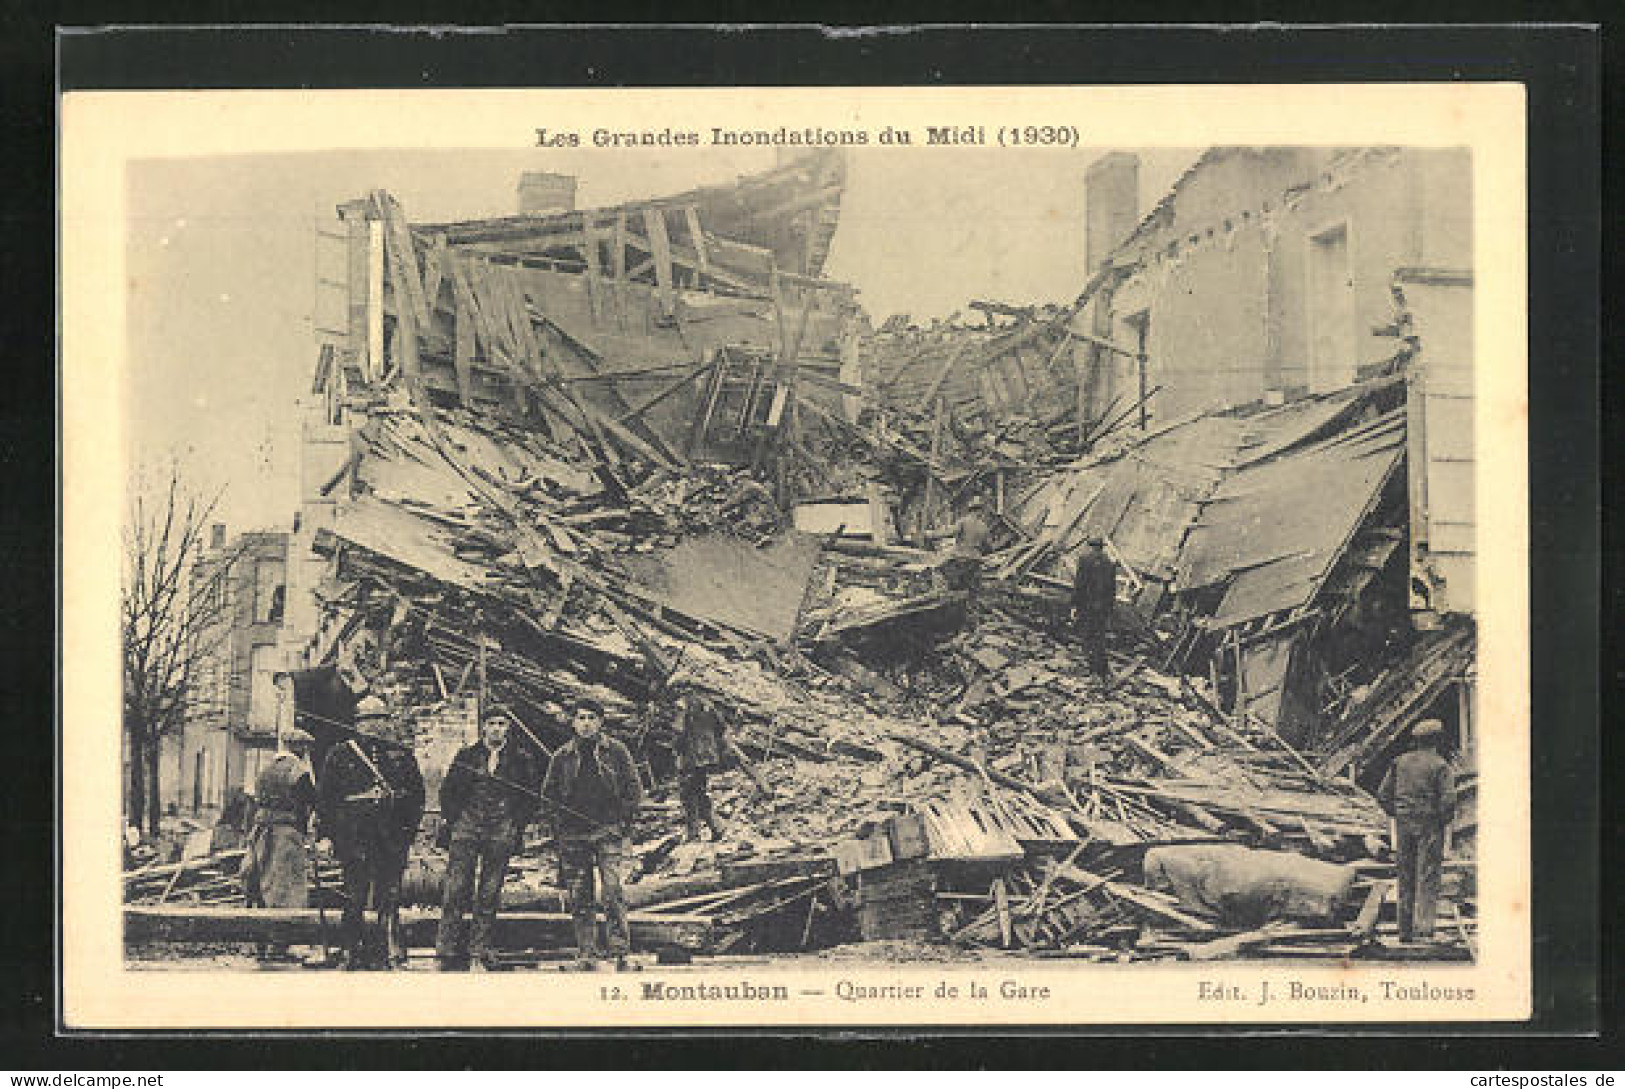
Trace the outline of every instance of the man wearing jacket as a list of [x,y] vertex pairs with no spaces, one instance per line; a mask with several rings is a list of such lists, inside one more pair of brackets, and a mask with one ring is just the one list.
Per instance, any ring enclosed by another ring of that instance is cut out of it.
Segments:
[[[329,748],[318,782],[318,810],[322,835],[330,839],[343,870],[344,905],[341,926],[347,968],[389,968],[405,960],[399,929],[399,904],[401,876],[424,809],[425,791],[421,772],[408,739],[381,698],[368,695],[356,707],[357,735]],[[364,931],[363,911],[369,900],[376,911],[382,942]]]
[[1103,538],[1096,535],[1088,538],[1087,547],[1077,560],[1071,606],[1074,626],[1093,671],[1103,682],[1109,678],[1106,639],[1116,595],[1116,567],[1105,552]]
[[709,777],[731,767],[740,768],[755,784],[759,795],[766,797],[772,794],[770,786],[730,737],[726,715],[711,697],[689,679],[674,682],[674,737],[679,777],[679,797],[684,811],[686,840],[691,843],[700,841],[702,825],[709,828],[713,842],[724,839],[724,832],[716,819],[709,792]]
[[1438,752],[1443,724],[1432,719],[1419,722],[1412,732],[1413,748],[1396,759],[1378,789],[1378,799],[1395,822],[1395,851],[1398,880],[1398,921],[1401,941],[1430,940],[1434,929],[1445,835],[1455,811],[1454,778],[1450,766]]
[[[495,709],[484,716],[479,741],[457,752],[440,787],[440,808],[449,849],[443,892],[442,915],[437,934],[436,949],[442,968],[495,967],[490,942],[509,858],[521,843],[525,827],[534,819],[539,799],[540,773],[538,762],[528,748],[510,739],[512,722],[506,713]],[[464,918],[472,906],[472,927]]]
[[[622,966],[630,949],[630,932],[621,884],[628,833],[642,798],[642,786],[630,753],[620,741],[602,734],[604,710],[595,700],[582,699],[573,708],[572,727],[576,736],[553,754],[543,787],[543,811],[558,842],[561,876],[570,894],[580,967],[590,968],[598,954],[596,914],[600,904],[605,912],[609,951]],[[596,873],[599,895],[594,895]]]

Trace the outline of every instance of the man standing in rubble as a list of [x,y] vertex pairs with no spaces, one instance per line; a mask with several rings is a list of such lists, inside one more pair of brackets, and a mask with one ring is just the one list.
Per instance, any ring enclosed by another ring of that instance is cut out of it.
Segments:
[[716,819],[709,793],[709,776],[732,764],[744,769],[762,794],[772,793],[766,783],[729,737],[725,717],[711,698],[688,679],[675,683],[675,735],[680,797],[685,817],[687,841],[700,841],[702,823],[710,829],[712,841],[722,840],[724,834]]
[[1438,752],[1443,732],[1441,721],[1432,719],[1419,722],[1412,732],[1412,749],[1398,757],[1379,786],[1378,799],[1395,822],[1394,848],[1398,878],[1398,905],[1400,941],[1430,941],[1434,929],[1440,883],[1444,842],[1455,809],[1454,778],[1449,764]]
[[1077,561],[1071,606],[1074,629],[1082,643],[1091,668],[1102,681],[1109,680],[1106,637],[1116,597],[1116,567],[1105,552],[1103,538],[1095,535],[1088,537],[1086,548]]
[[966,514],[954,525],[954,545],[943,565],[943,577],[949,589],[967,592],[973,604],[981,584],[983,557],[987,550],[992,530],[985,514],[986,500],[980,495],[975,495],[968,501]]
[[[484,715],[478,741],[457,752],[440,788],[440,807],[449,848],[436,950],[442,969],[473,967],[483,971],[496,966],[491,948],[491,937],[509,859],[521,842],[525,828],[536,815],[541,775],[538,763],[528,747],[510,740],[512,721],[507,713],[493,708]],[[472,907],[472,927],[464,918]]]
[[570,895],[578,955],[577,968],[593,970],[598,953],[596,914],[600,905],[606,914],[607,946],[620,968],[626,967],[626,956],[630,951],[630,930],[621,885],[630,826],[642,799],[642,787],[631,754],[621,741],[603,734],[604,709],[597,701],[584,697],[573,707],[571,724],[576,736],[553,754],[542,790],[542,809],[558,843],[561,876]]
[[[425,790],[420,768],[410,745],[383,700],[369,694],[356,707],[356,735],[330,747],[319,778],[318,810],[322,834],[330,840],[342,867],[345,902],[340,929],[348,969],[389,968],[405,961],[405,953],[399,930],[399,899],[402,873],[424,809]],[[364,909],[370,901],[376,913],[379,933],[368,933],[364,927]]]

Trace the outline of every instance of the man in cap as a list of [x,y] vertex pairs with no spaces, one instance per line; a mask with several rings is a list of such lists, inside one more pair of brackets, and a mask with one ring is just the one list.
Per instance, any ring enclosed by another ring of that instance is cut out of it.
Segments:
[[713,699],[688,678],[673,683],[675,714],[675,744],[679,777],[679,794],[685,817],[687,841],[700,841],[702,823],[710,829],[712,841],[722,840],[724,832],[717,823],[709,794],[709,776],[732,764],[741,768],[752,778],[761,794],[772,793],[766,783],[729,737],[726,718]]
[[[399,932],[399,898],[402,873],[424,809],[425,791],[420,769],[410,745],[395,726],[390,710],[379,697],[369,694],[356,707],[357,733],[330,747],[318,781],[318,812],[323,835],[330,839],[343,870],[344,908],[340,930],[349,968],[387,968],[405,960]],[[376,914],[382,941],[365,932],[363,911],[370,899]]]
[[1076,565],[1071,605],[1074,629],[1082,643],[1092,669],[1103,682],[1108,679],[1108,664],[1105,638],[1116,596],[1116,567],[1104,550],[1104,539],[1098,535],[1090,535]]
[[[509,858],[521,842],[525,828],[535,816],[541,782],[539,763],[529,747],[510,737],[512,721],[508,713],[493,708],[484,715],[478,741],[457,752],[440,787],[440,807],[449,848],[436,950],[443,968],[459,968],[471,964],[482,969],[495,967],[490,942]],[[472,906],[472,928],[464,925]]]
[[1444,729],[1440,720],[1430,719],[1418,723],[1411,733],[1412,749],[1396,758],[1378,789],[1378,799],[1394,820],[1400,939],[1405,942],[1431,939],[1435,922],[1445,836],[1455,810],[1454,777],[1448,762],[1439,754]]
[[[249,906],[287,908],[308,906],[310,867],[307,835],[317,798],[308,757],[313,738],[306,731],[292,727],[281,736],[282,749],[261,771],[255,781],[253,812],[241,874]],[[286,945],[271,945],[263,951],[263,959],[279,959],[286,955]]]
[[573,707],[571,724],[576,736],[553,754],[543,786],[543,811],[558,843],[561,876],[570,894],[580,968],[591,969],[598,954],[596,915],[601,904],[606,916],[609,951],[623,968],[630,948],[630,932],[621,884],[629,828],[642,798],[642,787],[630,751],[618,740],[603,734],[604,709],[596,700],[583,697]]

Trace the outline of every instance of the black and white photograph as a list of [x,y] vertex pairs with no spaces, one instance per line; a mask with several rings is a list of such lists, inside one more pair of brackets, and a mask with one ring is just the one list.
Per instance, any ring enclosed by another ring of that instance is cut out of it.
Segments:
[[[1245,138],[1267,95],[1156,132],[1046,90],[999,109],[859,92],[783,122],[741,90],[727,105],[616,99],[608,112],[502,104],[509,142],[459,141],[434,113],[418,146],[346,143],[338,127],[270,147],[166,132],[101,181],[119,212],[95,227],[123,261],[99,340],[119,352],[104,451],[103,557],[117,551],[116,707],[75,745],[101,763],[96,888],[115,890],[104,943],[135,1021],[170,1016],[142,988],[228,986],[342,1003],[357,987],[460,996],[452,1015],[513,1024],[1449,1020],[1527,1004],[1527,924],[1504,906],[1525,885],[1527,679],[1485,696],[1482,647],[1526,645],[1521,602],[1483,595],[1523,578],[1516,477],[1486,491],[1487,451],[1518,448],[1522,295],[1484,256],[1522,245],[1489,133],[1502,101],[1459,86],[1436,113],[1471,118],[1433,138],[1330,123],[1315,137]],[[302,999],[267,997],[264,1008],[172,1016],[344,1025]],[[252,130],[253,121],[198,100],[181,116]]]

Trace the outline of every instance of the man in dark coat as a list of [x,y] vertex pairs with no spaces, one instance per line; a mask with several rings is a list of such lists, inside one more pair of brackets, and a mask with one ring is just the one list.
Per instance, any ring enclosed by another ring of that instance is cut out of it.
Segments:
[[[507,713],[493,709],[482,719],[480,740],[456,753],[440,788],[443,833],[450,843],[436,946],[442,968],[494,967],[490,941],[509,858],[521,843],[525,828],[535,817],[541,783],[539,763],[528,747],[510,738],[512,722]],[[466,926],[465,914],[472,908],[472,928]]]
[[[405,960],[399,930],[400,883],[410,846],[419,826],[425,803],[425,785],[410,743],[392,721],[390,709],[377,696],[366,696],[356,707],[357,734],[331,746],[326,756],[318,782],[318,810],[322,834],[331,841],[343,870],[344,907],[340,936],[347,953],[347,968],[388,968]],[[370,900],[382,935],[366,933],[363,912]]]
[[1091,536],[1076,566],[1071,606],[1074,627],[1094,672],[1103,681],[1109,678],[1106,644],[1106,636],[1116,596],[1116,567],[1105,553],[1101,536]]
[[1440,882],[1444,840],[1455,809],[1454,778],[1449,763],[1437,752],[1442,736],[1442,723],[1431,719],[1418,723],[1412,732],[1413,748],[1396,759],[1379,787],[1378,798],[1395,822],[1395,851],[1398,882],[1400,941],[1430,940],[1434,929]]
[[702,823],[710,829],[712,841],[721,840],[724,834],[716,819],[709,794],[709,776],[731,766],[741,767],[752,779],[762,794],[772,793],[766,783],[729,737],[727,720],[712,698],[686,679],[675,686],[675,743],[679,776],[679,795],[683,808],[688,842],[699,842]]
[[[630,932],[621,884],[630,826],[642,799],[642,786],[630,752],[621,742],[602,733],[604,710],[595,700],[583,699],[573,709],[572,724],[576,737],[553,753],[543,787],[543,813],[558,843],[561,875],[570,895],[580,967],[591,968],[598,953],[596,917],[599,905],[605,910],[609,951],[623,967],[630,948]],[[595,873],[599,882],[596,897],[594,885]]]

